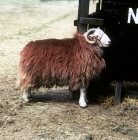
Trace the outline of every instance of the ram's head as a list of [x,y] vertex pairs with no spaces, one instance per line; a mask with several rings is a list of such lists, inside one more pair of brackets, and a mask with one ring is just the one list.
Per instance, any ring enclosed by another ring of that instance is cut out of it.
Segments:
[[86,33],[85,31],[84,36],[87,42],[91,44],[97,44],[95,43],[99,44],[99,47],[109,47],[111,43],[111,41],[109,37],[99,28],[91,28],[93,29],[89,29]]

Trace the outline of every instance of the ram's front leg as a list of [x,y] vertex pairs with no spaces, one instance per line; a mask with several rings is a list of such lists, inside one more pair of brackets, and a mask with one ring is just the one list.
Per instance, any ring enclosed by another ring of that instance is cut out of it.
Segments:
[[87,89],[85,85],[84,87],[80,89],[80,94],[79,105],[82,107],[87,107],[87,105],[88,101],[86,97]]
[[27,102],[29,102],[29,101],[31,97],[31,88],[27,88],[29,89],[25,89],[22,95],[22,99]]

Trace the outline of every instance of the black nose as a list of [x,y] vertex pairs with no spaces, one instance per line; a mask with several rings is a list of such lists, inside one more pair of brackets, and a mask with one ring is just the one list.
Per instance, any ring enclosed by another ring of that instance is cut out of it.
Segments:
[[108,41],[109,44],[111,44],[111,41]]

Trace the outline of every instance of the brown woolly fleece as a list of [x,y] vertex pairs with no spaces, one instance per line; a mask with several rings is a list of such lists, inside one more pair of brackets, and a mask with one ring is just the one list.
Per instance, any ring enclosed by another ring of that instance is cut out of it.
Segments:
[[39,88],[43,86],[47,87],[51,87],[55,85],[60,86],[69,86],[71,90],[76,90],[84,86],[85,84],[88,85],[90,80],[95,80],[99,77],[102,70],[105,66],[105,62],[101,55],[96,49],[94,46],[86,42],[83,35],[78,33],[75,33],[74,38],[56,39],[49,39],[33,41],[27,44],[21,52],[20,57],[19,67],[18,74],[18,85],[25,89],[27,89],[30,87],[38,89]]

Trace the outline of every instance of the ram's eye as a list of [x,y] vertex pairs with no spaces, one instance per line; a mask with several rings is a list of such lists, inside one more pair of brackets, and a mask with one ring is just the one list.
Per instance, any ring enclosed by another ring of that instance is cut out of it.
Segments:
[[98,36],[97,35],[97,37],[98,37]]

